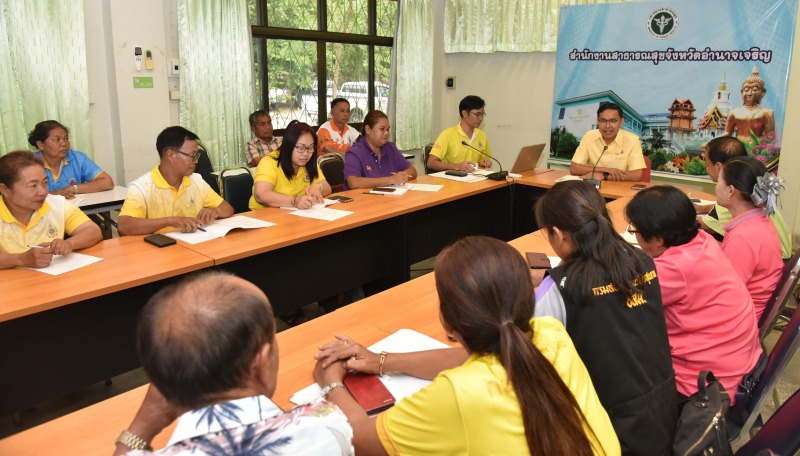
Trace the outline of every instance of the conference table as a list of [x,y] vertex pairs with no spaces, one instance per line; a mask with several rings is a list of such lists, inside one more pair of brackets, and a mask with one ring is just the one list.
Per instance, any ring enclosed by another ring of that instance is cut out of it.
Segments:
[[[273,400],[284,409],[291,408],[289,398],[297,391],[312,383],[313,356],[318,346],[331,339],[334,332],[343,332],[364,344],[369,345],[403,328],[413,329],[447,344],[446,336],[439,323],[437,298],[435,293],[434,274],[428,274],[413,280],[408,281],[303,324],[279,333],[280,361],[279,383]],[[130,423],[146,391],[143,386],[0,441],[0,454],[49,454],[49,441],[68,442],[59,446],[59,454],[108,454],[118,433]],[[431,199],[412,194],[410,199],[384,199],[375,195],[361,195],[356,190],[345,193],[354,198],[353,211],[368,214],[382,220],[388,217],[387,209],[375,206],[382,204],[401,208],[400,214],[412,208],[423,209],[459,199],[456,193],[442,193]],[[190,262],[191,257],[209,259],[208,255],[217,255],[221,265],[235,262],[243,252],[237,252],[234,244],[201,249],[206,243],[190,246],[179,245],[180,251],[187,254],[186,263]],[[543,231],[537,230],[508,242],[522,253],[532,251],[554,254]],[[616,231],[622,232],[627,224],[623,215],[624,208],[635,193],[627,183],[628,193],[607,204]],[[165,444],[173,429],[168,427],[154,442],[156,449]],[[115,240],[133,249],[136,237]],[[276,248],[290,240],[276,236]],[[271,219],[258,211],[250,214],[258,218]],[[206,262],[188,267],[207,267]],[[269,297],[273,293],[268,285],[265,290]],[[270,287],[278,287],[281,283],[275,282]],[[190,248],[205,251],[204,255]],[[700,197],[713,199],[709,194]],[[269,251],[267,246],[260,246],[265,251]],[[188,271],[175,271],[180,274]]]
[[[139,366],[135,350],[135,324],[140,308],[157,289],[192,271],[213,267],[233,272],[265,289],[277,315],[362,285],[368,296],[408,281],[411,264],[436,255],[442,247],[465,235],[484,234],[508,241],[514,237],[514,212],[518,210],[520,188],[538,191],[551,187],[564,172],[538,170],[513,181],[458,182],[429,176],[419,176],[417,183],[444,185],[436,192],[411,191],[401,196],[366,194],[364,190],[352,190],[341,193],[354,199],[332,207],[354,213],[333,221],[308,219],[274,207],[242,214],[277,224],[264,229],[234,230],[224,237],[197,244],[183,243],[160,249],[142,241],[143,235],[106,240],[82,252],[105,260],[57,277],[26,269],[0,270],[5,295],[0,305],[0,371],[14,373],[0,377],[0,415],[13,413],[131,370]],[[630,184],[604,182],[600,191],[609,198],[634,193]]]

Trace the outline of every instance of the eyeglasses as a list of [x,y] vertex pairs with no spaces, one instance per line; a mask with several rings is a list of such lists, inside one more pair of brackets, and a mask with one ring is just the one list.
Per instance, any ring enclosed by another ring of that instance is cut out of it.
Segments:
[[191,159],[193,163],[195,163],[199,162],[200,156],[200,152],[198,152],[194,154],[189,154],[181,151],[177,149],[172,149],[172,150]]
[[469,113],[478,118],[484,118],[487,116],[487,112],[469,111],[471,112]]
[[610,124],[611,125],[616,125],[621,120],[617,118],[614,119],[598,119],[598,124],[601,125],[606,125]]
[[302,145],[297,145],[293,148],[302,154],[312,154],[315,149],[313,145],[306,146]]
[[632,224],[628,224],[626,228],[626,232],[630,234],[634,234],[639,233],[639,231],[634,229],[634,228]]

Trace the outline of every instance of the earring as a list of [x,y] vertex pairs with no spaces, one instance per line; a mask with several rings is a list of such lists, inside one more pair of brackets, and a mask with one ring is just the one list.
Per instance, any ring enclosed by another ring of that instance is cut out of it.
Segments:
[[448,334],[447,335],[447,340],[450,342],[456,342],[456,340],[452,335]]

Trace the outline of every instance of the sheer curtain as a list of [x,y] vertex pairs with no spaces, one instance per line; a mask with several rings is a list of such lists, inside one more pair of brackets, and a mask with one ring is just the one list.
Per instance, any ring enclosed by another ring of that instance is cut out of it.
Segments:
[[402,150],[419,149],[431,141],[431,133],[433,50],[433,9],[432,2],[425,0],[401,0],[399,5],[398,20],[394,43],[392,72],[395,79],[395,133],[397,147]]
[[248,20],[247,2],[242,0],[178,0],[179,46],[181,65],[181,87],[180,124],[197,134],[208,151],[212,164],[217,171],[231,165],[244,163],[244,148],[249,137],[248,117],[253,107],[253,62],[250,31]]
[[468,52],[477,53],[508,52],[555,52],[557,43],[558,33],[559,6],[564,5],[610,3],[632,0],[445,0],[444,47],[446,53]]
[[33,129],[34,125],[43,120],[54,119],[69,127],[72,147],[93,156],[89,104],[88,77],[85,43],[83,0],[0,0],[0,125],[0,155],[18,149],[30,149],[27,140],[27,132]]

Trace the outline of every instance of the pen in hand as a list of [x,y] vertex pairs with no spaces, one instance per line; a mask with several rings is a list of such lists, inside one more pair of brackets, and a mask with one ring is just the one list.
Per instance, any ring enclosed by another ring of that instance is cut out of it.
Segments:
[[198,230],[202,232],[207,232],[207,230],[202,227],[197,227],[197,231]]

